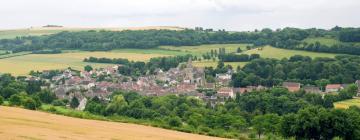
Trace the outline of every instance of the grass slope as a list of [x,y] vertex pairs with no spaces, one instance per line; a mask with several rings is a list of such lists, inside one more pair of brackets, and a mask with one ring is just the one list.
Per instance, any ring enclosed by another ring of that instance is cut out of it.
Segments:
[[334,107],[337,108],[341,108],[346,109],[350,107],[351,106],[355,106],[360,107],[360,98],[354,98],[356,99],[351,99],[347,100],[334,103]]
[[177,51],[181,52],[195,55],[200,56],[203,54],[210,53],[211,50],[219,50],[219,48],[225,48],[227,54],[228,53],[232,53],[236,52],[237,48],[239,48],[239,47],[243,50],[245,50],[247,45],[250,45],[248,44],[211,44],[209,45],[189,46],[160,46],[159,48],[161,49]]
[[299,55],[308,56],[313,58],[318,57],[328,57],[332,58],[336,56],[336,54],[328,53],[311,52],[307,51],[294,50],[282,49],[269,46],[266,46],[262,49],[264,50],[255,49],[249,50],[242,53],[249,54],[261,54],[259,55],[263,58],[275,58],[277,59],[288,58],[295,55]]
[[10,73],[16,75],[27,75],[31,70],[40,71],[44,70],[59,69],[64,69],[68,67],[71,67],[75,69],[82,70],[85,65],[90,65],[96,68],[108,66],[110,64],[106,64],[88,63],[82,62],[84,58],[92,56],[96,57],[119,58],[126,58],[130,60],[139,61],[148,61],[151,57],[170,56],[163,54],[146,54],[138,53],[116,52],[117,51],[111,52],[92,52],[74,51],[76,52],[71,52],[59,54],[31,54],[20,56],[3,59],[0,59],[0,73]]
[[55,140],[61,139],[84,140],[93,140],[104,139],[109,140],[132,139],[145,139],[149,140],[168,139],[180,140],[189,139],[205,140],[210,139],[222,139],[213,137],[192,134],[169,130],[147,126],[132,124],[111,122],[92,120],[88,120],[68,117],[41,112],[28,110],[17,108],[0,106],[0,139],[25,140],[30,140],[50,139]]

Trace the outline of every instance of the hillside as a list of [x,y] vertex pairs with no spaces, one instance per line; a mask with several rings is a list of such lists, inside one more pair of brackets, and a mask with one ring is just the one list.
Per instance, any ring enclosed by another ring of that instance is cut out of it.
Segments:
[[5,139],[20,140],[24,139],[29,140],[47,139],[58,140],[64,139],[81,140],[96,140],[101,139],[105,140],[136,139],[144,139],[155,140],[162,139],[166,140],[170,139],[174,140],[191,139],[201,140],[214,139],[221,139],[219,138],[191,134],[146,126],[132,124],[109,122],[91,120],[87,120],[74,118],[34,111],[17,108],[7,107],[0,106],[0,138]]
[[158,30],[162,29],[173,30],[183,30],[184,28],[173,26],[148,26],[146,27],[132,27],[104,28],[98,27],[100,28],[90,27],[35,27],[20,29],[18,29],[0,30],[0,39],[9,39],[14,38],[18,36],[36,36],[54,34],[64,31],[80,31],[95,30],[99,31],[100,30],[114,31],[131,30],[149,30],[153,29]]

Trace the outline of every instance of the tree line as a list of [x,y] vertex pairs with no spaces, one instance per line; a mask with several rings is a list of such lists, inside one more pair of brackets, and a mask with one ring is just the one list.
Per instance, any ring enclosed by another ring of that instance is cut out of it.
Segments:
[[[322,52],[342,53],[351,54],[360,54],[358,41],[359,39],[359,28],[346,28],[336,27],[330,30],[317,29],[315,28],[308,29],[288,28],[273,30],[267,28],[260,30],[256,30],[252,32],[229,32],[222,30],[217,31],[205,30],[196,30],[186,29],[181,31],[163,30],[128,31],[92,31],[70,32],[63,32],[51,35],[43,36],[18,37],[14,39],[4,39],[0,40],[0,49],[10,50],[14,52],[50,49],[74,49],[94,51],[97,50],[109,50],[123,48],[143,48],[141,49],[154,48],[163,45],[171,45],[175,46],[208,44],[223,43],[248,43],[256,46],[271,45],[278,48],[295,49]],[[329,37],[340,41],[339,43],[329,46],[325,44],[315,43],[307,43],[302,40],[311,37]]]

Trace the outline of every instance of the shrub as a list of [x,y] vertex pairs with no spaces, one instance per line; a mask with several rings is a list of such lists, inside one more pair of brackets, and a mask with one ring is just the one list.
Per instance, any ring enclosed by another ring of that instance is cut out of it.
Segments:
[[51,104],[55,106],[65,106],[65,104],[62,100],[56,99],[58,100],[54,100]]
[[21,99],[20,95],[14,94],[16,95],[12,95],[9,99],[9,102],[11,106],[20,106],[22,102],[21,103]]
[[36,108],[36,103],[32,98],[28,98],[24,100],[23,105],[26,109],[28,109],[35,110]]
[[4,99],[1,95],[0,97],[0,105],[2,105],[4,101]]
[[173,127],[180,127],[182,124],[181,119],[179,117],[175,116],[176,117],[172,117],[168,119],[168,124]]

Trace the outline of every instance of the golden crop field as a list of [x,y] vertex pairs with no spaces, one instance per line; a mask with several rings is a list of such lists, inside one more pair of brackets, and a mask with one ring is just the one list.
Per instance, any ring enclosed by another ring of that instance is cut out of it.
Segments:
[[137,139],[146,140],[181,140],[194,139],[199,140],[222,139],[220,138],[193,134],[153,127],[140,125],[124,123],[110,122],[93,120],[89,120],[74,118],[42,112],[27,110],[19,108],[0,106],[0,138],[6,140],[63,140],[67,139],[76,140],[139,140]]
[[67,52],[69,53],[53,54],[32,54],[14,57],[4,59],[0,59],[0,73],[10,73],[14,75],[27,75],[31,70],[38,71],[47,70],[60,69],[64,69],[70,67],[78,70],[82,70],[85,65],[90,65],[96,68],[100,67],[104,67],[112,64],[108,64],[88,63],[83,62],[84,58],[90,57],[91,56],[96,57],[119,58],[126,58],[130,60],[139,61],[148,61],[150,58],[164,56],[169,56],[164,54],[143,54],[137,53],[115,52]]
[[334,107],[337,108],[347,109],[348,108],[351,106],[355,106],[360,107],[360,98],[354,98],[356,99],[351,99],[347,100],[334,103]]

